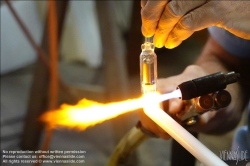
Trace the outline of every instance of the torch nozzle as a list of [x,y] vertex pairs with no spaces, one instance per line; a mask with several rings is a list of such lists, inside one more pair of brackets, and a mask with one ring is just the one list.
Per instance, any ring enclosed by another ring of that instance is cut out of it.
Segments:
[[238,73],[232,72],[228,72],[230,73],[225,74],[225,83],[229,84],[237,82],[237,81],[240,76],[240,74]]

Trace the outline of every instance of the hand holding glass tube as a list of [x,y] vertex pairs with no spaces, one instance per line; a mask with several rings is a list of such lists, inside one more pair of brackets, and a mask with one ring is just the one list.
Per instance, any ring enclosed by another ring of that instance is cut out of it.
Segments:
[[208,149],[195,138],[175,121],[166,113],[160,108],[157,100],[154,100],[154,92],[156,92],[157,67],[157,61],[152,42],[148,42],[147,39],[142,46],[142,52],[140,56],[141,81],[142,92],[146,99],[150,99],[145,103],[144,110],[145,114],[158,125],[166,132],[177,141],[184,147],[193,155],[200,161],[206,165],[219,165],[224,166],[226,164]]

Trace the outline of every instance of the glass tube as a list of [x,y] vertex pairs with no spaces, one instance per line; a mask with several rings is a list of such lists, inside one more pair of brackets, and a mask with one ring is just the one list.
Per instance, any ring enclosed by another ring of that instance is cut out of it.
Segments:
[[156,92],[157,73],[157,57],[154,51],[154,45],[152,41],[152,38],[145,38],[145,41],[143,45],[142,43],[141,49],[142,47],[142,51],[140,55],[140,73],[142,93],[145,94],[151,92]]

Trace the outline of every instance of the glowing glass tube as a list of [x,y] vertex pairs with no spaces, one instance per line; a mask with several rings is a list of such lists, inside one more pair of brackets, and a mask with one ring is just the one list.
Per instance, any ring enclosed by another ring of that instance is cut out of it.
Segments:
[[142,93],[145,94],[151,92],[156,92],[157,73],[157,57],[154,51],[154,46],[152,40],[152,38],[145,38],[145,43],[141,45],[142,51],[140,55],[140,72]]

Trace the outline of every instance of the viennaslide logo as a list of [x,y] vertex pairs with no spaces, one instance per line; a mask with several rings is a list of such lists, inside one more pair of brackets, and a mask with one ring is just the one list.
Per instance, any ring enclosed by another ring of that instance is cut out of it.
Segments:
[[[224,150],[220,151],[220,158],[224,161],[235,161],[237,166],[238,162],[243,161],[247,162],[248,160],[247,155],[249,152],[247,150],[243,151],[239,151],[239,147],[236,147],[238,148],[234,151]],[[250,163],[247,163],[247,166],[250,166]]]

